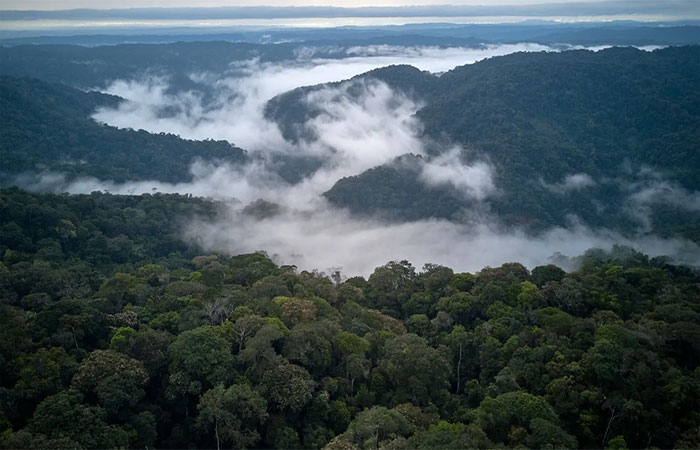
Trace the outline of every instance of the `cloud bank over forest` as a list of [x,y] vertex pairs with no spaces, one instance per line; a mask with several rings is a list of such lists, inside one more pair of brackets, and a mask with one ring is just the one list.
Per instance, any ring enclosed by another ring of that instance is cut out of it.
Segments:
[[[486,158],[453,148],[435,157],[428,149],[432,144],[421,139],[421,124],[413,115],[421,106],[420,100],[394,90],[380,81],[362,79],[329,86],[306,94],[304,101],[320,113],[303,122],[309,136],[293,143],[285,140],[277,124],[265,118],[264,111],[267,100],[297,87],[344,80],[373,69],[401,62],[436,74],[486,57],[522,51],[551,51],[555,49],[533,44],[515,44],[477,48],[406,48],[383,46],[354,48],[348,58],[332,60],[308,58],[286,63],[264,64],[256,60],[234,63],[223,76],[206,73],[191,74],[191,80],[207,90],[174,91],[167,76],[112,81],[103,91],[127,99],[116,108],[97,110],[94,119],[118,127],[172,133],[191,139],[225,139],[251,152],[253,162],[241,168],[199,160],[191,166],[192,182],[171,184],[154,181],[119,183],[94,179],[68,181],[59,174],[42,174],[32,181],[39,188],[80,193],[102,190],[122,194],[165,192],[189,193],[224,201],[227,209],[223,222],[211,223],[196,221],[187,225],[182,235],[209,250],[236,253],[264,250],[286,264],[294,264],[305,269],[342,268],[343,273],[368,275],[373,268],[390,260],[407,259],[419,266],[427,262],[444,264],[459,270],[476,270],[486,265],[498,265],[510,261],[520,261],[531,267],[548,262],[556,252],[573,257],[592,247],[607,247],[619,242],[653,255],[673,255],[684,263],[700,264],[700,248],[689,241],[651,237],[628,239],[611,230],[592,230],[572,219],[568,228],[554,228],[532,237],[521,231],[500,229],[485,207],[479,214],[479,220],[466,224],[434,219],[403,223],[358,218],[329,204],[321,195],[338,180],[393,161],[406,153],[422,156],[424,161],[416,181],[430,187],[448,186],[477,204],[499,193],[495,169]],[[277,156],[317,159],[321,166],[293,185],[275,173],[273,159]],[[631,189],[630,196],[643,205],[666,197],[662,178]],[[574,190],[597,184],[587,174],[573,174],[549,189]],[[244,207],[260,199],[280,205],[280,209],[263,216],[251,215]],[[695,193],[684,193],[696,203]]]

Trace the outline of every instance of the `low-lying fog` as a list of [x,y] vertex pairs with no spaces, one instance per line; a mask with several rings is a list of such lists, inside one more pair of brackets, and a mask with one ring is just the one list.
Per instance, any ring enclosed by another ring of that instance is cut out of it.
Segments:
[[[442,220],[427,220],[400,224],[355,218],[329,204],[320,196],[339,179],[388,162],[405,153],[425,154],[426,144],[419,139],[421,125],[413,116],[421,104],[375,80],[358,82],[362,95],[355,97],[348,95],[349,82],[310,93],[305,99],[323,113],[303,124],[315,138],[294,143],[285,140],[277,125],[263,116],[268,99],[297,87],[344,80],[369,70],[393,64],[408,64],[437,74],[491,56],[523,51],[556,51],[538,44],[512,44],[478,48],[406,48],[382,46],[349,48],[346,59],[316,59],[308,52],[292,63],[263,64],[255,60],[233,63],[229,74],[193,73],[191,79],[215,91],[215,100],[206,102],[198,92],[171,93],[168,78],[117,80],[101,90],[127,99],[118,108],[95,111],[95,120],[120,127],[172,133],[191,139],[225,139],[261,157],[243,168],[199,162],[192,165],[193,181],[176,185],[152,181],[117,184],[108,180],[82,179],[66,184],[59,175],[45,174],[43,182],[57,189],[80,194],[100,190],[124,194],[163,192],[190,193],[226,201],[229,209],[224,220],[217,223],[192,221],[182,233],[208,250],[235,253],[263,250],[285,264],[294,264],[303,269],[341,268],[344,275],[369,274],[375,267],[391,260],[407,259],[417,266],[429,262],[445,264],[459,271],[475,271],[485,266],[518,260],[530,267],[547,262],[556,251],[573,257],[592,247],[610,247],[614,242],[629,245],[651,255],[668,254],[690,264],[700,264],[700,248],[687,241],[647,237],[630,240],[613,231],[589,229],[573,220],[570,227],[553,229],[534,237],[517,230],[500,231],[486,215],[476,224],[465,225]],[[449,184],[477,203],[499,192],[487,159],[464,161],[457,147],[426,164],[415,183]],[[275,154],[323,157],[326,164],[294,186],[282,181],[265,163],[266,158]],[[260,198],[281,205],[280,213],[258,220],[240,211],[248,204]],[[574,181],[585,180],[585,175],[572,175]]]

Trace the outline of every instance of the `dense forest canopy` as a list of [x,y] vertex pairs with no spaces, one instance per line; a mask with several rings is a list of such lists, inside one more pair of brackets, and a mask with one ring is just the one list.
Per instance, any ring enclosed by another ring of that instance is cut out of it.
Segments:
[[469,274],[428,263],[419,271],[407,261],[393,261],[375,269],[368,278],[303,271],[276,263],[262,253],[232,256],[202,253],[178,240],[179,221],[187,214],[218,215],[216,204],[187,196],[157,194],[139,196],[30,194],[13,188],[0,191],[0,444],[4,448],[318,448],[337,449],[388,448],[445,449],[525,446],[531,448],[696,448],[700,443],[700,346],[700,276],[696,269],[672,265],[664,258],[650,258],[626,247],[589,251],[579,258],[580,269],[568,274],[552,264],[529,269],[515,262]]
[[116,105],[123,99],[95,92],[85,92],[60,84],[49,84],[27,78],[0,77],[0,173],[6,177],[5,185],[19,174],[45,171],[58,172],[70,179],[80,176],[89,176],[121,182],[128,180],[159,180],[174,183],[191,179],[190,166],[198,160],[236,165],[247,160],[246,152],[225,141],[199,141],[185,140],[171,134],[152,134],[142,130],[119,129],[95,122],[90,116],[97,108]]

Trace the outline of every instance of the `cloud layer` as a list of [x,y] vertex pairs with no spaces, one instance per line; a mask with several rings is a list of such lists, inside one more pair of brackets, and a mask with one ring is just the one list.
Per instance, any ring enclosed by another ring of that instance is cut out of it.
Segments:
[[[474,156],[467,160],[459,147],[428,157],[427,144],[419,138],[421,125],[413,115],[421,105],[383,83],[371,80],[347,82],[311,92],[303,100],[320,113],[302,124],[311,136],[296,143],[285,141],[277,125],[264,117],[264,106],[270,98],[297,87],[347,79],[372,69],[398,63],[411,64],[426,71],[439,72],[486,57],[521,51],[555,50],[528,43],[477,48],[404,48],[388,46],[361,47],[346,50],[348,57],[337,60],[314,59],[312,52],[301,51],[300,59],[293,63],[263,64],[256,60],[232,63],[228,74],[192,74],[191,79],[213,92],[213,97],[198,91],[172,93],[167,78],[115,81],[105,91],[127,99],[118,108],[97,110],[94,119],[120,127],[174,133],[190,139],[225,139],[252,152],[254,162],[242,168],[199,161],[191,166],[192,182],[172,184],[150,181],[119,184],[103,180],[85,179],[69,182],[59,174],[42,174],[30,181],[40,188],[80,193],[102,190],[123,194],[162,192],[189,193],[225,201],[229,208],[226,219],[216,223],[194,221],[182,232],[186,239],[199,243],[205,250],[235,253],[262,250],[277,256],[280,262],[294,264],[305,269],[340,267],[346,275],[369,274],[374,267],[395,259],[408,259],[418,266],[426,262],[445,264],[459,270],[475,271],[484,266],[519,260],[530,267],[547,262],[555,252],[574,257],[592,247],[623,243],[652,255],[670,254],[687,263],[700,264],[700,249],[690,242],[647,237],[631,240],[609,230],[593,231],[581,225],[552,229],[533,237],[518,230],[501,230],[484,218],[466,225],[438,219],[399,223],[360,219],[332,206],[320,196],[339,179],[393,161],[397,156],[409,153],[424,156],[416,182],[453,189],[475,204],[499,193],[495,173],[487,158]],[[295,184],[286,183],[273,169],[276,156],[317,158],[322,166]],[[662,200],[668,191],[662,179],[655,179],[630,190],[631,198],[641,204]],[[559,183],[545,186],[563,193],[594,186],[597,182],[585,174],[571,174]],[[244,207],[260,198],[281,205],[281,213],[262,219],[244,213]],[[691,205],[697,205],[696,193],[686,193]]]
[[551,262],[554,254],[558,252],[569,257],[577,256],[592,247],[609,248],[616,243],[630,246],[653,256],[672,255],[679,261],[695,265],[700,264],[700,248],[690,242],[678,239],[663,239],[653,236],[631,239],[607,230],[593,231],[583,226],[552,229],[537,236],[530,236],[520,231],[503,231],[484,224],[477,226],[469,226],[442,220],[426,220],[407,223],[389,224],[380,221],[355,219],[344,212],[318,204],[316,211],[287,211],[277,216],[259,221],[246,216],[233,209],[225,220],[217,223],[193,222],[186,231],[186,236],[205,248],[233,253],[265,250],[279,261],[306,269],[317,268],[321,270],[340,267],[345,275],[369,275],[376,267],[389,261],[407,259],[417,266],[428,262],[446,265],[457,271],[477,271],[486,266],[495,266],[512,261],[520,262],[531,268]]

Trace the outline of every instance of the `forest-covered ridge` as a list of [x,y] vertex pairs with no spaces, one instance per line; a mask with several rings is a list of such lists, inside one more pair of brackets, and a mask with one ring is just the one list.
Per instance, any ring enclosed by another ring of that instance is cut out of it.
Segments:
[[552,264],[527,269],[515,262],[469,274],[431,263],[418,270],[407,261],[394,261],[377,268],[368,278],[303,271],[279,265],[262,253],[231,256],[204,253],[177,240],[177,231],[189,213],[214,218],[217,204],[186,196],[157,194],[140,196],[31,194],[13,188],[0,191],[0,443],[3,448],[308,448],[347,449],[402,448],[431,449],[512,447],[545,448],[696,448],[700,443],[700,371],[700,295],[698,270],[671,264],[665,257],[650,258],[627,247],[589,251],[578,259],[580,269],[567,273]]
[[2,46],[45,45],[112,46],[137,43],[161,44],[165,43],[222,41],[232,44],[240,43],[247,44],[292,43],[296,45],[318,47],[335,46],[399,45],[404,46],[469,46],[487,43],[512,43],[531,42],[550,45],[687,45],[700,43],[700,28],[695,21],[649,22],[622,21],[587,23],[526,22],[503,24],[453,24],[445,23],[423,24],[408,24],[401,26],[361,26],[326,28],[305,28],[283,27],[260,29],[241,29],[227,32],[204,27],[191,27],[185,35],[180,29],[145,30],[141,33],[115,34],[94,34],[90,31],[68,35],[64,32],[33,36],[29,33],[19,33],[17,37],[8,37],[0,40]]
[[0,74],[18,77],[34,77],[48,82],[59,83],[84,89],[104,87],[110,80],[127,79],[148,75],[165,75],[173,77],[173,83],[183,89],[194,85],[188,76],[192,73],[210,72],[221,74],[229,69],[232,62],[249,60],[257,57],[263,62],[268,62],[295,59],[295,45],[289,44],[272,45],[215,41],[211,42],[179,42],[168,44],[127,44],[112,46],[84,47],[73,45],[39,45],[0,47]]
[[[374,79],[427,104],[416,113],[426,127],[425,134],[435,139],[445,139],[486,152],[497,164],[514,150],[517,164],[528,171],[519,175],[516,170],[510,170],[502,177],[519,179],[540,175],[548,182],[558,181],[565,171],[588,170],[593,175],[618,171],[617,162],[628,159],[633,163],[658,165],[661,170],[667,167],[680,169],[679,178],[687,188],[697,188],[699,164],[682,164],[694,156],[700,113],[697,62],[700,57],[700,45],[644,51],[629,47],[615,47],[598,51],[576,50],[561,52],[525,52],[495,57],[458,67],[443,74],[433,75],[405,65],[388,66],[359,75],[347,81],[299,88],[274,98],[267,105],[266,114],[290,134],[317,113],[304,99],[312,91],[350,83],[349,96],[359,96],[363,92],[351,82]],[[496,137],[512,142],[509,149],[503,149]]]
[[[642,225],[627,212],[634,186],[652,186],[661,180],[680,191],[697,192],[700,175],[697,149],[700,144],[700,77],[697,70],[700,47],[684,47],[645,52],[630,48],[613,48],[597,52],[524,53],[492,58],[433,77],[400,67],[380,68],[378,78],[400,91],[401,79],[411,76],[410,92],[427,104],[416,113],[424,130],[434,156],[459,144],[464,162],[484,160],[494,167],[495,183],[501,194],[486,201],[502,222],[536,229],[565,223],[572,214],[588,225],[635,231]],[[459,204],[467,211],[471,205],[454,190],[415,185],[410,199],[404,199],[406,182],[415,177],[416,165],[392,163],[340,181],[324,195],[338,206],[348,207],[357,214],[372,214],[378,211],[405,221],[418,217],[456,217],[461,214]],[[700,217],[692,202],[676,204],[652,199],[649,217],[652,231],[665,235],[679,234],[697,241]],[[273,100],[270,111],[282,118],[281,127],[289,133],[305,133],[303,127],[289,123],[283,103],[288,101],[296,118],[314,114],[313,109],[304,111],[303,90],[298,90]],[[573,175],[587,179],[586,186],[565,191],[552,189]]]
[[[393,163],[342,179],[323,195],[337,206],[344,207],[358,215],[377,215],[397,221],[436,217],[459,221],[482,216],[485,210],[498,223],[537,232],[552,226],[566,226],[572,217],[593,228],[606,227],[631,235],[640,232],[700,240],[700,212],[690,197],[698,190],[700,99],[697,68],[700,46],[674,47],[648,52],[630,48],[613,48],[595,52],[520,53],[488,59],[435,76],[407,65],[383,67],[335,84],[299,88],[272,99],[267,105],[267,116],[277,122],[284,136],[292,142],[314,138],[312,129],[304,125],[322,112],[306,96],[317,89],[346,87],[343,96],[362,97],[366,84],[377,80],[424,105],[416,114],[422,125],[428,156],[411,164]],[[4,77],[0,79],[2,118],[0,150],[6,180],[10,183],[23,172],[60,172],[70,180],[85,175],[114,181],[155,180],[177,183],[191,179],[190,166],[195,160],[241,163],[250,158],[243,151],[223,141],[187,141],[171,135],[157,135],[99,125],[90,118],[91,108],[114,105],[119,99],[97,93],[88,93],[35,80]],[[475,208],[474,202],[448,186],[427,186],[413,181],[422,163],[457,145],[462,148],[462,162],[484,160],[492,167],[497,193]],[[317,169],[324,159],[290,156],[274,156],[274,170],[292,185]],[[557,190],[572,175],[586,182],[578,188]],[[632,205],[633,198],[647,203]]]
[[190,167],[194,161],[220,162],[235,165],[247,160],[247,152],[226,141],[207,140],[203,141],[186,140],[171,134],[155,134],[140,130],[121,129],[96,122],[90,117],[98,107],[115,107],[123,99],[95,92],[85,92],[60,84],[51,84],[28,78],[0,77],[0,169],[6,184],[22,173],[59,172],[68,179],[87,176],[119,182],[137,180],[157,180],[175,183],[191,180]]

